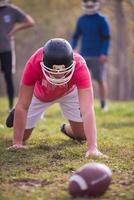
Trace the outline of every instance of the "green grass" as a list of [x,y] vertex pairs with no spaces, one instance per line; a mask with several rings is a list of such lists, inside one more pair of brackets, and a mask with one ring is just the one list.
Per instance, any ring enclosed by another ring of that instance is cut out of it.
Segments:
[[[113,173],[111,185],[105,194],[97,199],[106,200],[106,199],[113,200],[134,200],[134,102],[109,102],[109,110],[106,114],[101,112],[98,107],[98,101],[95,102],[96,119],[97,123],[99,149],[104,153],[108,155],[109,159],[100,158],[94,159],[85,159],[86,143],[80,144],[71,140],[59,132],[60,125],[64,120],[61,116],[58,105],[55,105],[48,110],[46,114],[46,119],[39,122],[32,136],[28,142],[29,150],[9,151],[5,149],[11,145],[12,135],[12,129],[6,128],[4,123],[7,115],[7,102],[5,98],[1,98],[0,101],[0,200],[70,200],[72,199],[68,192],[68,180],[73,171],[74,171],[86,163],[94,161],[103,163],[107,165],[111,168]],[[84,200],[84,198],[78,198],[78,200]]]

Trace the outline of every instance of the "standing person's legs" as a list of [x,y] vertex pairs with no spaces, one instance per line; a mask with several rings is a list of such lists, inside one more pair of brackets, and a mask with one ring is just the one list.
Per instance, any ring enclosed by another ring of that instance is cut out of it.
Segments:
[[12,75],[11,73],[4,73],[4,75],[6,83],[7,92],[9,104],[9,110],[12,110],[14,103],[14,89]]
[[89,69],[91,72],[92,78],[97,81],[98,85],[99,92],[100,102],[100,106],[103,111],[105,109],[107,105],[106,106],[107,92],[107,85],[105,79],[105,66],[102,64],[100,62],[98,57],[93,57],[95,58],[87,58],[85,59],[87,63],[87,65]]
[[106,108],[106,104],[107,92],[107,86],[105,81],[103,80],[98,80],[99,91],[100,99],[101,108],[102,110]]
[[59,100],[60,106],[62,110],[64,117],[68,119],[69,123],[70,124],[63,124],[61,128],[61,131],[73,139],[80,140],[84,140],[86,139],[83,126],[82,117],[80,111],[79,101],[78,98],[77,89],[76,89],[67,95],[63,97]]
[[12,70],[12,55],[10,51],[9,52],[5,52],[0,54],[1,60],[1,64],[2,72],[4,73],[4,77],[6,82],[6,87],[7,93],[9,104],[9,109],[10,111],[13,107],[14,99],[14,87],[13,83]]

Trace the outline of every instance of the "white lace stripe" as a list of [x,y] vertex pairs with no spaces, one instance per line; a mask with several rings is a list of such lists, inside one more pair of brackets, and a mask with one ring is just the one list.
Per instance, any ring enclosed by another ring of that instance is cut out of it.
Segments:
[[69,181],[74,181],[78,184],[82,191],[83,190],[87,190],[88,188],[88,186],[86,182],[80,175],[76,174],[72,176]]

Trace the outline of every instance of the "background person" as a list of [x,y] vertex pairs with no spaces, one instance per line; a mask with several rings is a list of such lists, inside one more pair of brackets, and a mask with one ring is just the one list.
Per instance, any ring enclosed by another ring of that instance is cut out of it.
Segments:
[[60,38],[55,38],[50,40],[41,48],[36,51],[31,57],[28,61],[24,69],[21,82],[18,101],[14,111],[10,113],[7,119],[7,126],[13,126],[13,145],[8,149],[14,149],[25,148],[24,142],[30,137],[31,133],[37,122],[41,117],[42,114],[47,108],[55,103],[59,103],[64,116],[68,119],[69,124],[63,124],[61,130],[65,134],[73,139],[80,140],[87,140],[87,144],[88,148],[87,151],[86,156],[94,155],[98,156],[102,156],[102,153],[98,150],[97,143],[97,135],[95,117],[93,103],[93,92],[90,74],[85,61],[79,54],[73,52],[71,45],[65,40]]
[[105,17],[103,16],[98,12],[100,7],[100,1],[98,0],[83,0],[82,2],[82,6],[84,13],[83,15],[78,18],[75,31],[74,32],[71,43],[74,50],[77,47],[78,41],[81,37],[81,44],[80,53],[85,59],[87,63],[88,67],[91,72],[93,79],[94,79],[98,82],[100,99],[100,106],[102,110],[106,110],[107,86],[105,80],[105,73],[104,64],[106,63],[107,59],[108,51],[110,43],[110,34],[109,25]]
[[12,37],[15,33],[23,29],[30,27],[34,25],[34,20],[29,15],[24,12],[19,8],[13,5],[10,5],[8,0],[0,0],[0,57],[1,71],[3,72],[5,81],[6,81],[7,93],[9,104],[9,111],[12,109],[14,101],[14,90],[12,72],[12,51],[11,47]]

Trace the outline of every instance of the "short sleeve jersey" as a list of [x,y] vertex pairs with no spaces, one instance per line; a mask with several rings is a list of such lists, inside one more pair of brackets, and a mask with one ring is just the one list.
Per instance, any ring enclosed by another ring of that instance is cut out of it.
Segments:
[[0,7],[0,53],[7,52],[5,51],[9,51],[11,50],[10,37],[9,39],[8,34],[11,30],[15,24],[16,23],[18,23],[26,21],[26,13],[24,12],[19,8],[13,5],[6,5],[8,6]]
[[73,75],[71,79],[68,83],[59,86],[49,83],[43,74],[40,64],[40,63],[42,59],[43,48],[41,48],[35,52],[28,61],[24,69],[22,77],[21,84],[29,86],[35,85],[34,91],[34,95],[41,101],[46,102],[50,102],[55,100],[67,94],[73,90],[76,86],[78,89],[82,89],[92,87],[91,78],[90,73],[88,69],[85,61],[83,58],[83,57],[76,53],[74,53],[74,61],[76,62],[75,67],[75,69]]

